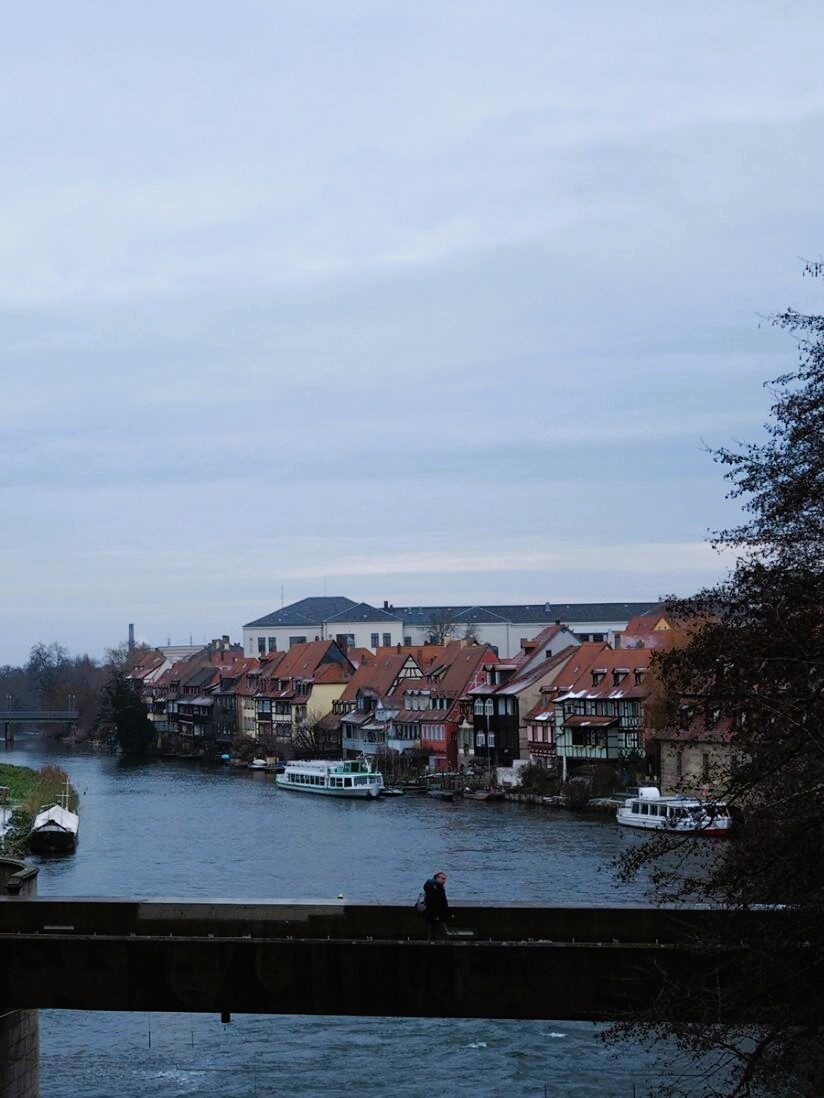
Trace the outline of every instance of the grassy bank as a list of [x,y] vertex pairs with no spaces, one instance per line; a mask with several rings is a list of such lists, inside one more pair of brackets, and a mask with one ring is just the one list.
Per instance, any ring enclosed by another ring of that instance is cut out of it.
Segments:
[[[59,767],[47,766],[38,771],[27,767],[0,764],[0,785],[9,788],[9,800],[16,808],[14,826],[5,841],[4,854],[15,856],[26,853],[26,840],[35,815],[45,804],[60,803],[69,775]],[[69,808],[76,812],[79,798],[76,790],[69,786]]]

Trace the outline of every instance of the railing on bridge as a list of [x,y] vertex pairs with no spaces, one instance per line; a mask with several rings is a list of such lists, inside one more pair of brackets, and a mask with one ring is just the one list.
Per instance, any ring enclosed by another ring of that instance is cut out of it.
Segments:
[[78,708],[70,708],[61,710],[55,709],[10,709],[0,709],[0,722],[27,723],[42,723],[76,721],[80,715]]
[[[782,919],[782,912],[735,913],[708,909],[454,904],[454,922],[472,935],[431,943],[426,940],[426,925],[409,906],[349,903],[166,901],[4,898],[0,900],[0,1001],[27,1008],[353,1015],[615,1020],[646,1005],[666,980],[675,977],[699,988],[749,980],[753,1010],[803,1022],[810,1012],[810,1000],[798,999],[797,986],[787,979],[788,964],[805,971],[805,953],[774,960],[780,971],[773,987],[768,966],[753,975],[737,951],[712,951],[701,946],[721,920],[741,920],[741,937],[760,920]],[[818,977],[809,985],[811,997],[821,997]],[[743,1021],[739,997],[735,1020]],[[690,1002],[684,1002],[685,1019],[690,1017]]]

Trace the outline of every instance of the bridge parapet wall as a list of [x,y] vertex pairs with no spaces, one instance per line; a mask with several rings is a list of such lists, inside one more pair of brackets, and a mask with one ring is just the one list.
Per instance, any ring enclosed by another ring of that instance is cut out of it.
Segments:
[[[735,950],[720,954],[702,943],[711,941],[715,922],[741,916],[713,909],[454,904],[455,924],[473,931],[473,937],[428,943],[425,923],[408,905],[280,902],[266,903],[21,898],[0,900],[0,999],[32,1007],[115,1010],[557,1019],[617,1019],[647,1003],[662,981],[675,977],[714,989],[720,981],[752,981],[753,1003],[768,1000],[775,1015],[805,1021],[812,1002],[773,992],[769,970],[752,976]],[[803,951],[796,957],[775,958],[780,972],[775,986],[786,986],[787,964],[804,969]],[[781,912],[755,912],[747,919],[781,918]],[[814,999],[821,992],[817,982],[810,992]]]
[[[39,1012],[35,1009],[12,1009],[0,1007],[0,1094],[7,1098],[39,1098]],[[36,893],[38,869],[19,860],[8,858],[0,858],[0,891],[10,896],[21,897],[33,897]],[[17,1001],[3,998],[2,1002]]]

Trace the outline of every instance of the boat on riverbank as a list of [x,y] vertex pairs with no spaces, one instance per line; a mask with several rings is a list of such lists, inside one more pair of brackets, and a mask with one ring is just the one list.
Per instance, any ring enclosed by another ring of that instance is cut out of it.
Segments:
[[377,799],[383,787],[383,775],[378,771],[373,770],[367,759],[331,761],[321,760],[287,762],[283,774],[276,774],[275,783],[279,788],[328,796],[362,799]]
[[28,845],[33,853],[64,853],[73,852],[76,848],[78,839],[79,819],[78,814],[69,810],[69,787],[67,782],[58,802],[43,807],[36,815],[28,836]]
[[713,836],[728,835],[733,823],[727,804],[683,796],[661,796],[659,789],[655,787],[640,788],[637,796],[628,798],[625,804],[619,806],[616,812],[617,822],[621,825],[640,829],[665,830]]

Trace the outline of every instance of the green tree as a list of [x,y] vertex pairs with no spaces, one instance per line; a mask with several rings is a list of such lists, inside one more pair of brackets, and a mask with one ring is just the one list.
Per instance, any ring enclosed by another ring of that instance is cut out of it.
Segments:
[[[804,942],[809,946],[807,974],[824,971],[824,665],[824,317],[789,311],[773,318],[773,323],[796,337],[799,367],[769,383],[774,398],[763,440],[712,452],[730,485],[727,496],[742,503],[742,522],[714,536],[715,546],[734,551],[736,562],[725,580],[687,600],[668,600],[668,611],[695,624],[684,646],[660,654],[656,660],[672,728],[678,706],[687,701],[713,726],[721,722],[730,729],[730,759],[719,791],[740,813],[739,837],[719,850],[662,835],[624,856],[622,870],[627,876],[651,866],[661,900],[687,899],[717,902],[746,911],[757,905],[783,905],[790,914],[777,925],[755,922],[743,940],[738,926],[734,940],[715,943],[743,949],[750,973],[764,973],[769,959]],[[701,990],[672,983],[661,991],[653,1010],[612,1034],[668,1036],[699,1059],[705,1073],[693,1094],[821,1095],[824,1091],[824,1002],[813,1000],[804,1027],[777,1022],[765,1001],[763,1023],[744,1028],[723,1023],[717,989],[706,990],[704,1025],[683,1020],[684,995],[700,996]],[[758,1023],[758,1004],[746,1000],[749,985],[724,989],[724,1007],[733,1017],[745,1004]],[[789,970],[783,979],[796,982],[799,999],[810,1000],[806,979]],[[821,264],[810,264],[806,273],[820,278]]]
[[100,704],[95,724],[97,734],[116,742],[124,755],[135,756],[145,755],[154,742],[155,732],[148,718],[148,712],[134,684],[128,679],[123,671],[114,669],[100,693]]

